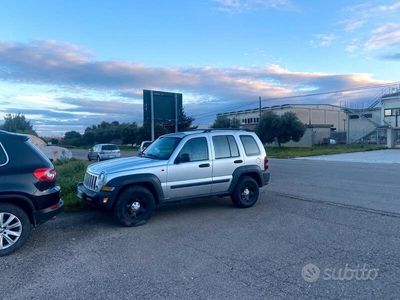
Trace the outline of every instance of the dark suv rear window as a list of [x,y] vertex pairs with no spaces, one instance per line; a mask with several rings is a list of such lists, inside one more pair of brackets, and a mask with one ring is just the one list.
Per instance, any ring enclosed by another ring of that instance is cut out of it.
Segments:
[[1,166],[5,165],[8,161],[8,158],[4,148],[2,144],[0,142],[0,166]]
[[249,135],[241,135],[240,138],[241,140],[247,156],[253,156],[258,155],[260,154],[260,150],[257,143],[253,137]]

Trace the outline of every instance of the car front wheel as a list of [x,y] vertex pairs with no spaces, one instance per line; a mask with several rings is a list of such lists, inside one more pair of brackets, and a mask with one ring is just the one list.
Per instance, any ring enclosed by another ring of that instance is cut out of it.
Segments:
[[236,207],[243,208],[247,208],[253,206],[257,202],[259,195],[259,187],[257,182],[253,178],[248,176],[243,176],[239,181],[232,195],[231,196],[233,203]]
[[20,208],[14,205],[8,204],[0,204],[0,256],[4,256],[10,254],[16,250],[24,244],[29,236],[32,226],[30,222],[29,218],[25,212]]
[[139,226],[145,224],[147,220],[151,217],[154,211],[155,207],[155,200],[153,195],[147,188],[140,186],[133,186],[124,190],[119,197],[114,211],[114,214],[116,218],[122,225],[130,227],[133,226]]

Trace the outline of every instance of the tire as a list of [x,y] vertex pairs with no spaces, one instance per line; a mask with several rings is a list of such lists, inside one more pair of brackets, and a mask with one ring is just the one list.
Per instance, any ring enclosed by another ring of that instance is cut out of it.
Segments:
[[[0,257],[11,254],[23,245],[29,237],[32,227],[31,223],[27,214],[22,209],[17,206],[9,204],[0,204]],[[11,222],[8,224],[6,223]]]
[[97,162],[98,162],[102,161],[101,160],[100,156],[97,156],[97,160],[96,158]]
[[87,156],[89,162],[90,161],[91,161],[90,155]]
[[241,208],[245,208],[252,207],[257,201],[259,197],[259,188],[258,184],[255,179],[249,176],[244,176],[240,178],[238,183],[231,197],[233,203],[236,207]]
[[146,223],[146,221],[150,219],[155,209],[155,200],[153,195],[147,188],[140,186],[133,186],[124,190],[118,198],[114,211],[115,218],[118,220],[121,225],[129,227],[142,225]]

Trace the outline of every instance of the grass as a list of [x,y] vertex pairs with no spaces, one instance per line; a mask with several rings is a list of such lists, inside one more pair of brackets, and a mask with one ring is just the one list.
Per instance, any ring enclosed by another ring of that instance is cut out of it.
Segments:
[[57,181],[61,188],[61,195],[65,205],[64,210],[67,211],[76,211],[81,210],[84,206],[79,200],[76,195],[76,186],[79,181],[83,181],[84,175],[89,162],[82,160],[74,159],[69,160],[61,161],[56,161],[54,164],[56,168],[57,172]]
[[315,146],[310,148],[302,147],[270,147],[266,149],[268,156],[274,158],[291,158],[309,156],[336,154],[356,152],[370,151],[375,150],[386,149],[386,147],[381,145],[327,145],[325,146]]

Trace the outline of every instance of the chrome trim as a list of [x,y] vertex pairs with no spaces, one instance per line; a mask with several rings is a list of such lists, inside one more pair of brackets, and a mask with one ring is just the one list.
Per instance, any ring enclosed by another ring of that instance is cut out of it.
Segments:
[[7,152],[4,147],[2,143],[0,141],[0,146],[1,148],[4,152],[6,156],[6,162],[2,164],[0,164],[0,167],[7,165],[9,162],[9,157]]

